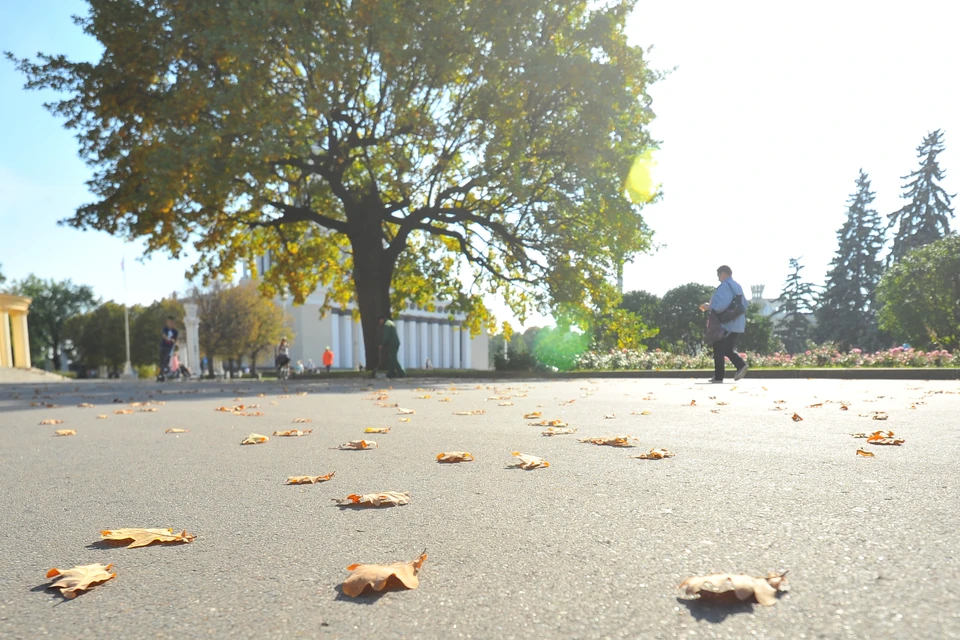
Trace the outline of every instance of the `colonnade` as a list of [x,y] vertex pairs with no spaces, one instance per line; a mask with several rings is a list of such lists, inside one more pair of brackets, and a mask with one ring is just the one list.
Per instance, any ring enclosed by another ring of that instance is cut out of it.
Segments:
[[8,294],[0,294],[0,367],[14,367],[26,369],[31,368],[31,364],[27,316],[32,299]]
[[[394,321],[401,342],[398,358],[404,368],[425,368],[428,360],[433,368],[472,369],[472,341],[470,333],[452,321],[402,314]],[[331,347],[337,355],[337,368],[355,369],[359,364],[366,364],[365,350],[360,323],[354,320],[351,313],[339,313],[335,311],[330,316],[332,327]]]

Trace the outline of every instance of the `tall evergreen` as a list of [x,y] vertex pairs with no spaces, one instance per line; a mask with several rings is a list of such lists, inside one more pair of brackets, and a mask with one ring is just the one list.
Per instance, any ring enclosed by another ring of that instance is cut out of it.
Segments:
[[778,313],[783,315],[777,322],[776,335],[783,343],[788,352],[795,353],[805,350],[807,341],[810,337],[811,331],[810,317],[813,312],[815,297],[813,285],[801,281],[800,271],[804,268],[796,257],[789,260],[791,272],[787,279],[781,295],[777,300],[780,304]]
[[834,341],[844,349],[855,347],[872,350],[877,346],[877,324],[874,297],[876,288],[884,269],[879,255],[884,243],[880,214],[871,206],[875,198],[868,175],[861,170],[856,183],[857,190],[848,201],[847,219],[837,233],[839,245],[827,276],[827,282],[816,313],[818,323],[815,333],[818,341]]
[[889,228],[897,227],[890,256],[891,261],[899,260],[913,249],[927,245],[950,234],[950,221],[955,215],[950,201],[952,197],[939,184],[945,173],[939,166],[937,157],[944,149],[943,135],[940,129],[926,135],[917,151],[920,164],[919,169],[902,178],[907,181],[902,198],[908,202],[899,210],[889,215]]

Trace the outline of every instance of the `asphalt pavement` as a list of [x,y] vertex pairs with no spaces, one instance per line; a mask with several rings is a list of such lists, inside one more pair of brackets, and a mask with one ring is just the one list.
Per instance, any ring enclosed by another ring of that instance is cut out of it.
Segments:
[[[960,382],[940,381],[747,380],[720,386],[687,379],[507,381],[336,382],[128,383],[98,382],[0,386],[0,638],[549,638],[960,638]],[[709,604],[687,598],[677,587],[687,577],[721,572],[762,574],[787,570],[791,588],[774,606]],[[339,591],[350,564],[411,561],[426,549],[419,588],[351,598]],[[47,569],[112,562],[118,577],[67,601],[48,587]],[[170,527],[197,535],[191,544],[130,549],[100,543],[101,529]],[[332,499],[380,491],[410,491],[410,505],[376,509],[340,509]],[[544,437],[523,415],[535,411],[579,429],[574,435]],[[873,446],[851,433],[893,430],[903,446]],[[551,466],[529,471],[513,469],[512,450],[544,457]],[[593,436],[634,436],[638,447],[626,449],[577,442]],[[287,476],[336,473],[331,482],[285,486]],[[345,452],[331,447],[365,437],[379,442],[379,449]],[[472,452],[474,463],[437,464],[438,452]],[[677,456],[655,462],[631,458],[652,447],[669,449]],[[265,445],[239,445],[250,432],[272,436]],[[300,438],[272,437],[274,430],[313,429]],[[388,434],[364,434],[365,427],[391,427]],[[244,404],[247,415],[215,411]],[[56,437],[55,429],[75,429],[75,436]],[[417,413],[399,416],[396,403]],[[856,456],[861,446],[875,457]]]

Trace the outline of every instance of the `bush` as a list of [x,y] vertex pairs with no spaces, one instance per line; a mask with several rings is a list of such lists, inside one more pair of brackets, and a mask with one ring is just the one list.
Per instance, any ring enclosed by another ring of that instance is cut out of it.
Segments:
[[[741,353],[751,367],[776,368],[806,368],[829,367],[847,368],[868,367],[886,368],[897,367],[960,367],[960,353],[943,350],[926,351],[899,347],[867,354],[856,348],[842,354],[832,342],[813,346],[804,352],[793,355],[779,352],[768,355],[753,353]],[[713,369],[712,355],[705,352],[695,356],[665,352],[659,350],[645,351],[623,349],[606,352],[586,352],[578,359],[577,368],[581,370],[655,370],[678,369]]]
[[137,365],[134,369],[139,379],[151,379],[156,377],[160,371],[156,364],[150,364],[148,365]]

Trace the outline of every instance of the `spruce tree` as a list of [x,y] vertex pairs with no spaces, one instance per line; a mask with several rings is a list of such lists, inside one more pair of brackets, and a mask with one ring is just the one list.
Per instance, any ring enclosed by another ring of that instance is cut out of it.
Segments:
[[925,246],[951,234],[950,221],[955,215],[950,201],[952,197],[938,184],[944,178],[944,171],[939,167],[937,156],[944,150],[943,135],[940,129],[926,135],[917,152],[921,163],[919,169],[902,178],[907,181],[902,198],[908,202],[899,210],[889,215],[889,228],[897,227],[890,256],[891,261],[899,260],[913,249]]
[[787,279],[781,295],[777,300],[780,304],[779,313],[783,314],[777,324],[776,335],[783,342],[786,349],[789,353],[796,353],[805,350],[807,341],[810,337],[811,327],[809,316],[813,313],[815,294],[813,287],[810,283],[802,282],[800,272],[804,267],[799,263],[800,258],[791,258],[789,262],[791,271]]
[[868,175],[861,170],[856,183],[857,190],[848,201],[847,219],[837,233],[839,245],[827,276],[826,286],[816,313],[818,323],[815,333],[818,341],[834,341],[843,349],[857,347],[872,351],[877,345],[877,325],[874,294],[884,268],[879,256],[884,243],[880,214],[871,206],[875,198]]

